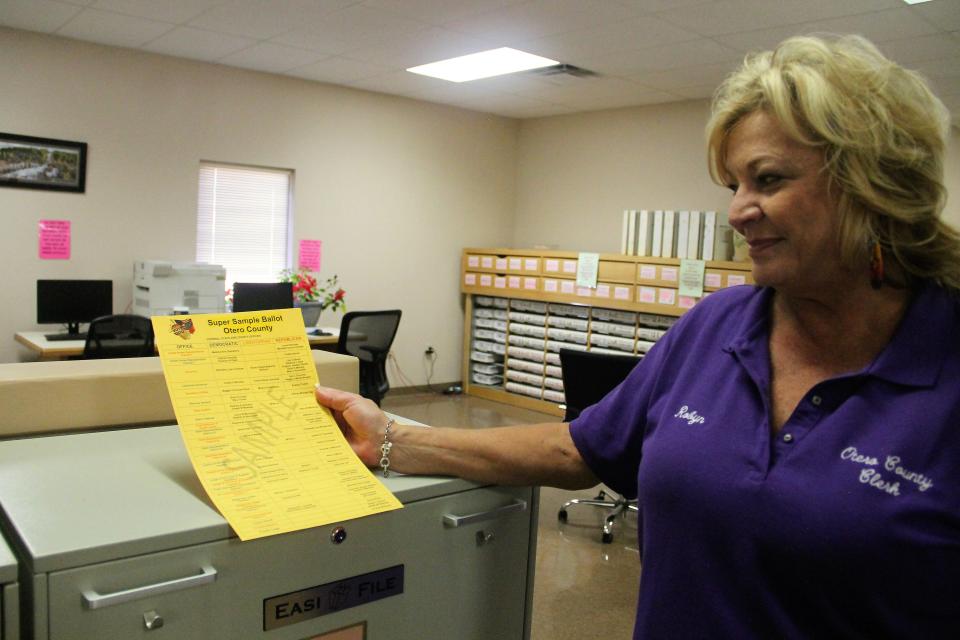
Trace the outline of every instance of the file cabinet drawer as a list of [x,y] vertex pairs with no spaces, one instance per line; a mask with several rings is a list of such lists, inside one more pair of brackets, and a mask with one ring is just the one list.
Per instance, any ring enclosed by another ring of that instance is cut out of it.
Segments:
[[[185,640],[268,638],[279,640],[300,640],[338,629],[366,624],[366,639],[524,638],[528,561],[531,556],[531,518],[535,516],[535,490],[527,488],[492,488],[486,487],[408,503],[402,510],[313,529],[246,542],[230,539],[54,572],[48,575],[49,636],[50,640],[151,638]],[[196,581],[164,592],[158,585],[183,578]],[[111,603],[110,596],[130,590],[136,591],[128,601]],[[334,542],[331,533],[341,525],[347,536],[340,544]],[[304,600],[290,594],[307,593]]]

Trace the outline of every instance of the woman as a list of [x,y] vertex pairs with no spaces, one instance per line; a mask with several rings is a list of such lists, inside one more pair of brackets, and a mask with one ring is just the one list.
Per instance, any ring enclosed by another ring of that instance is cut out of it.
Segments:
[[711,174],[733,191],[729,222],[749,243],[756,286],[733,287],[711,295],[683,317],[618,388],[571,423],[472,431],[391,426],[373,404],[345,393],[318,388],[317,400],[330,408],[361,459],[404,472],[450,474],[486,482],[586,488],[600,480],[628,495],[639,495],[643,566],[635,638],[956,637],[960,624],[960,452],[960,238],[938,219],[946,198],[942,180],[946,112],[920,78],[890,62],[861,37],[833,39],[793,38],[773,51],[752,57],[718,89],[708,129]]

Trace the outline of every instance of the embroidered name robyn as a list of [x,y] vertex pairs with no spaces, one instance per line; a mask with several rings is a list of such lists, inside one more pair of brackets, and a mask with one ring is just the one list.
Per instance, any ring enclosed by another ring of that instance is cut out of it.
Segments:
[[854,446],[844,448],[840,455],[842,460],[860,464],[870,468],[862,469],[857,479],[862,483],[895,496],[900,496],[900,482],[887,480],[880,472],[879,467],[888,472],[892,473],[905,481],[915,483],[919,491],[924,492],[934,486],[933,480],[918,472],[909,469],[900,465],[901,460],[900,456],[886,455],[881,466],[879,457],[861,454]]
[[686,420],[689,425],[698,424],[704,424],[706,419],[695,411],[691,411],[687,405],[683,405],[672,417],[679,418],[682,420]]

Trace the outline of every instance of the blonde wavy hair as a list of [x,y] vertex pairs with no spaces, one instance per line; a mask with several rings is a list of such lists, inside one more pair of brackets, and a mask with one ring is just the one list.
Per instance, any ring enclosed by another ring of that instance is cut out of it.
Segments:
[[960,234],[940,219],[947,197],[943,179],[943,163],[950,115],[919,74],[903,68],[883,56],[874,45],[860,36],[790,37],[772,51],[748,55],[742,66],[722,83],[715,94],[707,131],[710,174],[719,185],[731,182],[724,166],[729,133],[744,116],[760,109],[777,119],[789,137],[823,151],[830,188],[838,195],[840,223],[840,252],[845,264],[853,269],[868,264],[871,247],[879,241],[887,266],[892,258],[908,284],[917,279],[931,279],[952,289],[960,289]]

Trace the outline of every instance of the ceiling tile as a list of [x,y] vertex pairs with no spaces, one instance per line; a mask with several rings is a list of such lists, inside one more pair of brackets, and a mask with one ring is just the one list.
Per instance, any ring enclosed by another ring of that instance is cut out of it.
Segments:
[[668,46],[700,38],[696,33],[672,25],[655,17],[641,17],[612,22],[604,25],[524,42],[522,48],[527,51],[579,66],[581,59],[617,51],[634,50],[652,46]]
[[[865,34],[893,58],[923,72],[957,112],[956,93],[960,75],[960,0],[937,0],[910,8],[895,0],[0,0],[0,24],[176,56],[213,61],[376,91],[441,100],[469,108],[518,117],[567,112],[706,97],[749,50],[770,49],[791,34],[815,32],[853,32]],[[402,68],[499,46],[513,46],[595,71],[601,76],[590,80],[522,73],[458,85],[403,72]]]
[[456,20],[446,25],[452,29],[510,44],[578,30],[636,16],[636,12],[618,4],[596,0],[533,0],[465,19]]
[[686,87],[682,87],[671,90],[670,93],[686,99],[711,99],[717,87],[717,84],[707,84],[705,85]]
[[933,0],[935,1],[912,6],[910,9],[938,28],[951,31],[960,30],[960,3],[955,0]]
[[569,78],[565,81],[549,86],[542,86],[518,91],[517,94],[552,102],[569,105],[588,96],[592,103],[597,104],[606,100],[621,107],[626,101],[635,100],[637,104],[645,104],[648,98],[660,98],[665,92],[659,91],[619,78]]
[[701,39],[671,46],[653,47],[630,51],[624,51],[585,58],[586,67],[599,73],[622,76],[637,75],[642,73],[694,66],[707,61],[711,63],[730,61],[739,61],[742,57],[741,53],[708,39]]
[[151,41],[172,29],[172,25],[165,23],[93,9],[85,9],[56,32],[59,35],[120,47],[138,47]]
[[483,13],[528,1],[526,0],[366,0],[362,3],[367,7],[388,12],[434,25],[443,25],[453,21],[467,18]]
[[0,25],[21,29],[49,33],[55,31],[82,11],[80,7],[50,0],[4,0],[0,5]]
[[219,4],[197,17],[189,21],[189,25],[199,28],[261,39],[268,39],[297,28],[303,28],[336,10],[350,4],[351,0],[231,0],[224,4]]
[[930,60],[960,56],[960,41],[945,34],[909,38],[882,43],[878,45],[884,54],[902,64],[910,64]]
[[383,93],[393,93],[408,96],[421,94],[442,89],[450,83],[439,79],[412,73],[402,70],[359,80],[349,84],[353,87]]
[[936,94],[941,97],[951,95],[956,95],[960,94],[960,75],[954,76],[945,76],[929,80]]
[[658,16],[676,25],[696,31],[704,35],[718,35],[743,31],[748,27],[752,29],[770,28],[863,13],[902,6],[901,0],[807,0],[803,1],[791,0],[721,0],[708,4],[680,7],[658,12]]
[[905,5],[899,8],[814,22],[802,25],[803,33],[823,32],[841,34],[856,34],[861,35],[877,43],[897,39],[934,34],[937,30]]
[[716,0],[614,0],[619,4],[636,9],[645,13],[652,13],[662,11],[673,8],[693,6],[707,4]]
[[580,111],[597,110],[666,103],[678,101],[678,96],[670,93],[652,91],[648,91],[641,94],[606,97],[593,96],[588,92],[565,99],[562,104]]
[[177,24],[183,23],[200,15],[205,11],[219,4],[223,4],[224,0],[165,0],[161,2],[154,0],[93,0],[91,5],[95,8],[148,19]]
[[225,56],[256,44],[256,40],[243,37],[206,31],[190,27],[176,27],[171,31],[152,41],[143,48],[148,51],[174,56],[209,61],[216,61]]
[[509,117],[530,117],[535,114],[549,114],[561,113],[570,111],[566,107],[531,98],[507,94],[493,93],[477,90],[472,87],[465,87],[461,86],[428,92],[414,97],[426,100]]
[[335,56],[287,72],[286,75],[336,84],[350,84],[364,79],[392,73],[395,69],[372,63]]
[[316,62],[326,55],[320,53],[267,42],[258,44],[221,58],[219,62],[229,65],[276,73],[281,73]]
[[877,43],[898,39],[932,34],[937,31],[928,23],[905,7],[820,21],[807,22],[792,26],[722,35],[713,38],[717,41],[744,52],[770,50],[790,36],[827,33],[834,34],[860,34]]
[[351,42],[372,43],[377,39],[403,33],[411,33],[427,27],[425,23],[357,4],[325,14],[320,20],[299,24],[298,28],[319,34],[328,35]]
[[270,39],[274,43],[287,45],[333,55],[343,53],[355,47],[355,43],[343,38],[328,34],[324,34],[303,30],[293,30]]
[[942,77],[960,77],[960,55],[947,58],[942,58],[924,61],[912,66],[915,69],[927,77],[934,79]]
[[518,94],[534,92],[538,90],[548,90],[556,86],[557,82],[550,82],[543,76],[533,71],[525,71],[472,81],[463,85],[481,90],[494,92]]
[[715,87],[738,66],[737,62],[721,63],[673,69],[667,71],[649,72],[631,76],[629,80],[660,91],[671,92],[681,89],[690,87],[711,86]]
[[793,25],[789,26],[761,29],[713,36],[712,40],[737,51],[743,54],[750,52],[756,52],[772,50],[786,38],[803,33],[802,25]]
[[494,42],[456,32],[440,27],[428,27],[420,31],[401,34],[396,38],[383,39],[375,45],[353,50],[349,53],[349,57],[404,69],[414,66],[477,52],[497,47]]

